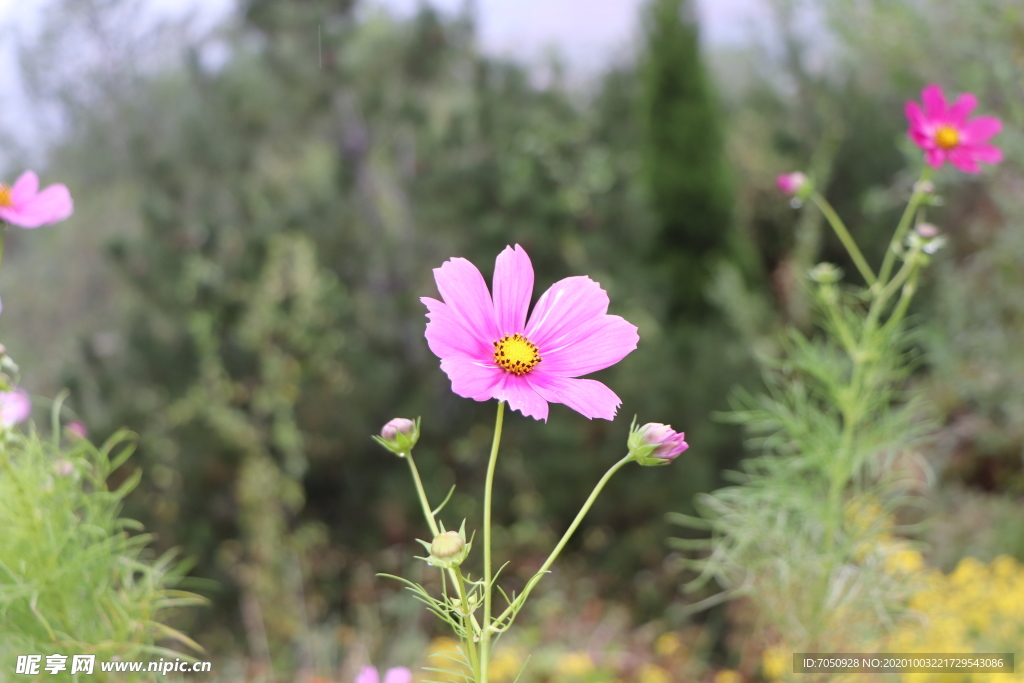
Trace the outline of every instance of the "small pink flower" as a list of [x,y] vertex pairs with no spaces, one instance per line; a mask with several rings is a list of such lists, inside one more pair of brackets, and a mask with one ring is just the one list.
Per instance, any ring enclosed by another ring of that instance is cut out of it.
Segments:
[[23,228],[33,228],[66,220],[73,212],[73,203],[67,187],[62,184],[51,185],[38,193],[39,179],[33,171],[25,171],[10,188],[0,183],[0,219]]
[[794,172],[790,173],[777,175],[776,184],[779,190],[785,194],[790,196],[795,195],[801,190],[807,181],[807,177],[802,172]]
[[70,436],[75,439],[83,439],[87,437],[88,431],[85,425],[80,421],[76,420],[68,423],[65,428]]
[[948,105],[941,88],[935,84],[930,84],[922,91],[923,110],[917,102],[911,101],[906,104],[905,113],[909,123],[908,136],[925,151],[925,161],[934,168],[940,168],[946,160],[966,173],[980,173],[978,162],[994,164],[1002,160],[1002,150],[987,143],[989,139],[1001,131],[1002,123],[998,118],[986,116],[978,117],[968,122],[967,118],[977,105],[977,99],[972,93],[962,93],[952,105]]
[[[410,669],[403,667],[396,667],[388,670],[385,674],[383,683],[412,683],[413,678]],[[377,669],[371,666],[365,666],[355,680],[354,683],[381,683],[379,674]]]
[[464,258],[453,258],[434,270],[435,280],[444,302],[426,297],[420,299],[428,307],[426,337],[430,349],[441,359],[441,367],[451,380],[454,393],[479,401],[497,398],[525,415],[547,421],[549,402],[562,403],[589,418],[612,419],[621,402],[618,396],[599,381],[577,378],[613,365],[635,349],[639,339],[636,327],[618,316],[606,314],[610,300],[600,285],[586,276],[568,277],[552,285],[538,300],[526,321],[535,278],[532,265],[525,251],[518,245],[506,248],[496,259],[492,296],[478,268]]
[[22,422],[27,419],[31,411],[31,401],[29,395],[24,389],[18,388],[11,391],[0,392],[0,426],[9,427]]

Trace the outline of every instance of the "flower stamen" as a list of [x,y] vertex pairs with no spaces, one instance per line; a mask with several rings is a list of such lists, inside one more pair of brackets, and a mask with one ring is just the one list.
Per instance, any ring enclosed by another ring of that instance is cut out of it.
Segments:
[[0,207],[8,207],[12,206],[11,192],[9,186],[0,183]]
[[535,344],[521,334],[507,335],[498,340],[493,342],[495,348],[494,355],[494,362],[506,371],[519,375],[525,374],[534,368],[542,359]]
[[935,137],[936,144],[941,148],[947,150],[954,148],[959,144],[960,138],[960,134],[955,128],[948,126],[941,126],[937,131]]

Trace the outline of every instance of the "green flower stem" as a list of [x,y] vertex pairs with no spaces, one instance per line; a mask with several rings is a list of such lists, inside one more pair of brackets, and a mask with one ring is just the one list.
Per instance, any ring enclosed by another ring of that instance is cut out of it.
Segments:
[[821,194],[815,191],[809,197],[824,215],[850,255],[861,274],[869,286],[875,285],[876,277],[839,216]]
[[617,471],[632,460],[632,456],[627,454],[624,458],[619,461],[608,470],[597,484],[572,523],[566,531],[557,545],[534,576],[529,581],[520,595],[516,597],[506,610],[494,620],[494,624],[500,624],[507,619],[521,608],[533,588],[547,571],[557,558],[578,527],[609,480]]
[[901,268],[889,283],[878,293],[869,310],[864,330],[864,340],[872,332],[886,304],[893,294],[908,281],[911,276],[919,270],[918,256],[921,250],[919,246],[912,249]]
[[898,325],[905,315],[910,303],[913,298],[916,291],[917,280],[921,270],[918,269],[902,288],[900,298],[889,319],[884,326],[893,328]]
[[[440,531],[428,501],[422,481],[410,450],[405,456],[410,468],[424,515],[432,534],[432,538],[437,536]],[[447,570],[453,583],[457,588],[464,607],[465,616],[463,622],[464,627],[467,633],[474,634],[479,633],[481,629],[474,615],[469,612],[464,580],[460,572],[456,568]],[[466,645],[471,662],[476,662],[476,648],[470,638]]]
[[433,536],[437,536],[440,532],[430,506],[417,468],[414,462],[411,450],[405,457],[409,465],[424,515]]
[[486,475],[484,509],[484,526],[483,530],[484,540],[484,608],[483,629],[480,642],[480,675],[478,679],[479,683],[487,683],[490,650],[492,598],[493,592],[492,580],[491,541],[491,519],[493,480],[502,431],[504,407],[504,401],[499,401],[498,405],[493,442]]
[[[467,594],[465,588],[465,580],[460,568],[457,564],[452,571],[456,575],[458,580],[457,585],[459,593],[459,597],[462,604],[462,611],[465,616],[462,623],[466,624],[471,616]],[[480,680],[481,675],[477,649],[471,640],[467,646],[471,668],[474,674],[475,680]],[[468,628],[467,631],[472,632]]]
[[[878,280],[884,287],[894,265],[894,261],[902,241],[910,227],[912,219],[926,194],[918,189],[915,189],[897,227],[883,261],[879,274]],[[915,188],[919,188],[921,183],[930,179],[932,168],[925,166],[917,183],[915,183]]]

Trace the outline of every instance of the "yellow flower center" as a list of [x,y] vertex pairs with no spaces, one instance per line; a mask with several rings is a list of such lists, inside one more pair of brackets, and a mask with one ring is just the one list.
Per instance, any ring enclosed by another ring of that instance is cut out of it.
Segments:
[[495,351],[494,356],[495,363],[507,371],[520,375],[528,372],[542,360],[538,352],[537,346],[519,333],[507,335],[494,342]]
[[958,145],[960,136],[957,130],[948,126],[943,126],[938,129],[935,136],[936,144],[943,149],[950,149],[955,147]]
[[12,205],[11,195],[10,188],[4,184],[0,183],[0,207],[8,207]]

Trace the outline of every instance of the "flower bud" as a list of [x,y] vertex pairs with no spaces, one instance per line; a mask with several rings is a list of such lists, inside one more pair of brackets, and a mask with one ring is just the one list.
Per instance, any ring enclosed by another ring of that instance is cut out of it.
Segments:
[[400,457],[404,457],[409,454],[419,438],[419,417],[415,422],[405,418],[394,418],[384,425],[381,431],[381,435],[372,437],[384,447]]
[[629,453],[635,461],[644,466],[666,465],[690,447],[684,440],[686,434],[675,432],[670,426],[658,423],[648,423],[637,429],[634,418],[627,444],[629,449]]
[[945,245],[946,239],[940,232],[936,226],[930,223],[921,223],[915,226],[914,231],[907,236],[907,246],[913,248],[919,248],[926,254],[935,254],[941,247]]
[[805,198],[814,189],[806,175],[800,172],[793,172],[786,174],[781,174],[776,177],[776,185],[780,191],[789,196],[793,196],[799,199]]
[[836,284],[843,276],[843,270],[834,264],[823,262],[818,264],[809,271],[809,277],[816,282],[823,284]]
[[87,438],[88,431],[85,425],[81,421],[75,420],[68,423],[65,427],[66,432],[71,439],[76,440]]
[[444,531],[442,526],[442,532],[435,536],[430,544],[424,541],[418,540],[429,552],[429,557],[421,558],[433,566],[448,569],[461,565],[468,556],[472,544],[465,539],[465,520],[462,525],[459,531]]

